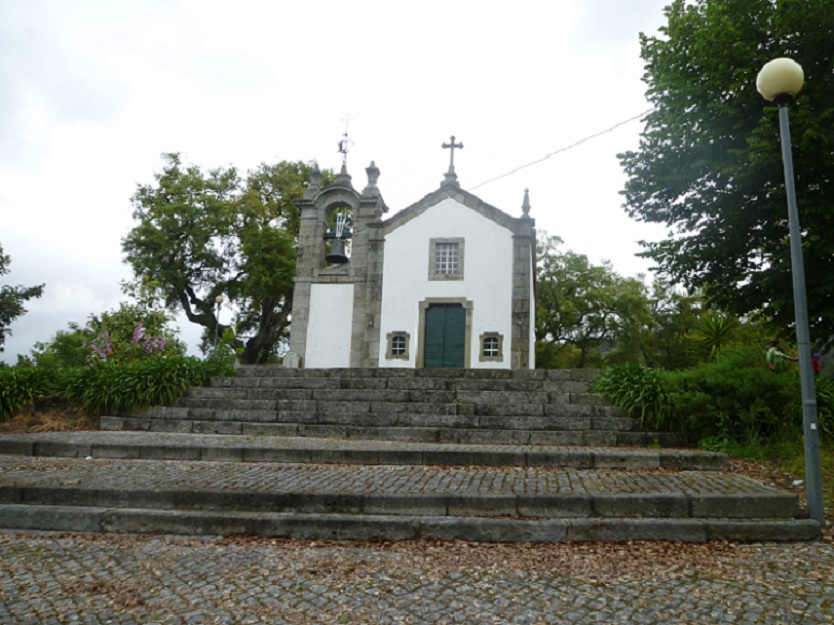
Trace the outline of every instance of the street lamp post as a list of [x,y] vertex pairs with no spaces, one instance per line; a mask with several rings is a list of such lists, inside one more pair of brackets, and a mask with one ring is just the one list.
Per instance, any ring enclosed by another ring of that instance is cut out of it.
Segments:
[[811,360],[811,348],[806,295],[804,266],[801,235],[795,190],[788,111],[787,106],[804,83],[804,74],[800,65],[789,58],[779,58],[766,63],[758,75],[756,85],[758,90],[765,99],[778,105],[782,153],[787,200],[796,328],[802,400],[807,506],[810,517],[823,525],[824,517],[817,408],[814,376]]
[[219,319],[220,312],[221,306],[223,302],[223,295],[217,295],[215,299],[216,307],[216,319],[214,343],[214,349],[216,349],[218,343]]

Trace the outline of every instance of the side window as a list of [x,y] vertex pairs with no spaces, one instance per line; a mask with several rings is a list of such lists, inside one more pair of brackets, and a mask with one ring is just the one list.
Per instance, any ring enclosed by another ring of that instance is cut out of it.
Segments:
[[500,333],[494,332],[481,333],[480,340],[481,346],[479,358],[480,362],[499,362],[503,361],[503,337]]
[[437,238],[430,240],[429,261],[429,280],[462,280],[464,276],[464,238]]
[[386,359],[393,360],[391,359],[409,360],[409,349],[410,337],[408,333],[399,331],[387,333],[387,346]]

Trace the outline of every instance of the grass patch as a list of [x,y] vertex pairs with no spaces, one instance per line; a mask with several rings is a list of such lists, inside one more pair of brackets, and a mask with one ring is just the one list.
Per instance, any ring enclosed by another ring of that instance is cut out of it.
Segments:
[[[820,446],[820,452],[823,498],[828,518],[832,518],[834,511],[834,445],[828,444]],[[804,479],[805,473],[805,466],[804,447],[801,441],[791,445],[785,445],[785,452],[780,456],[779,463],[782,469],[797,476],[797,479]]]
[[[728,451],[732,457],[751,462],[764,462],[783,472],[790,474],[796,480],[805,480],[805,466],[804,443],[801,437],[789,440],[777,441],[762,445],[731,445]],[[822,442],[820,448],[823,498],[827,519],[834,519],[834,443],[828,442]]]

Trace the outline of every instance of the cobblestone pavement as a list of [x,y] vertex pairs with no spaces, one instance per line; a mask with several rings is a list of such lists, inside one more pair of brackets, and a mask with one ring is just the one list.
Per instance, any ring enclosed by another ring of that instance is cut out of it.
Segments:
[[518,495],[635,493],[650,494],[671,492],[700,495],[730,493],[775,493],[779,491],[744,476],[727,473],[686,471],[678,472],[651,471],[626,473],[618,471],[562,469],[538,467],[522,468],[399,466],[384,465],[360,466],[292,464],[124,460],[0,456],[0,486],[80,486],[86,488],[99,488],[257,492],[355,493],[372,494],[443,494]]
[[342,543],[252,538],[224,539],[1,532],[0,537],[0,624],[156,624],[163,625],[240,624],[398,624],[490,623],[539,625],[545,623],[739,623],[795,624],[834,623],[834,545],[824,543],[745,545],[718,543],[699,545],[668,543],[604,543],[533,545],[480,545],[460,542]]

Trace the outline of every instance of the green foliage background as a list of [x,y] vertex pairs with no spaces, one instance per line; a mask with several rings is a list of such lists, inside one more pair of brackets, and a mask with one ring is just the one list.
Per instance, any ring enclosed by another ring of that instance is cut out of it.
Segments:
[[[0,285],[0,352],[4,351],[5,336],[10,333],[9,327],[14,320],[27,312],[23,304],[30,299],[38,298],[42,295],[45,284],[31,287],[5,285]],[[0,244],[0,277],[10,272],[8,267],[11,261],[10,256],[4,254],[2,244]]]
[[40,399],[48,397],[79,406],[93,416],[155,405],[169,405],[185,393],[188,387],[207,385],[212,377],[235,375],[236,354],[225,338],[205,360],[184,356],[184,348],[169,325],[170,315],[156,304],[153,284],[142,282],[123,285],[126,292],[133,295],[134,303],[121,303],[117,309],[91,316],[84,327],[70,322],[69,329],[57,332],[52,340],[36,345],[31,358],[20,359],[19,366],[0,368],[0,421],[8,419],[18,411]]
[[667,24],[659,36],[641,36],[641,55],[645,63],[646,96],[655,108],[646,116],[639,149],[619,155],[628,178],[624,192],[626,211],[635,219],[667,225],[669,236],[662,241],[645,243],[645,252],[665,275],[693,290],[701,288],[711,303],[738,316],[757,314],[773,320],[780,328],[790,328],[794,317],[786,201],[776,106],[765,102],[755,88],[757,73],[768,60],[786,55],[803,66],[806,82],[790,108],[797,195],[803,231],[806,278],[812,334],[821,344],[834,342],[834,245],[831,203],[834,192],[834,54],[834,11],[830,0],[674,0],[666,10]]
[[[757,445],[798,438],[802,430],[802,411],[799,378],[795,369],[775,373],[766,367],[763,351],[756,347],[737,346],[726,349],[715,359],[684,370],[671,371],[632,364],[613,367],[605,371],[594,384],[594,390],[605,394],[616,405],[651,429],[682,432],[704,447],[725,450],[732,445]],[[821,439],[834,443],[834,381],[819,377],[816,381],[818,414]]]
[[740,319],[715,307],[700,291],[690,294],[674,286],[670,280],[658,277],[648,284],[642,276],[627,278],[618,275],[609,264],[592,265],[586,256],[561,249],[561,239],[540,233],[537,250],[536,367],[541,368],[601,367],[629,363],[639,363],[651,367],[682,369],[716,357],[726,346],[735,344],[764,345],[772,330],[758,322]]
[[163,357],[159,356],[128,364],[103,363],[85,367],[48,368],[19,366],[0,369],[0,421],[8,419],[18,411],[36,400],[50,395],[81,406],[90,413],[96,415],[156,405],[170,405],[185,393],[189,386],[206,386],[213,377],[235,375],[234,355],[228,351],[204,360],[185,356]]

